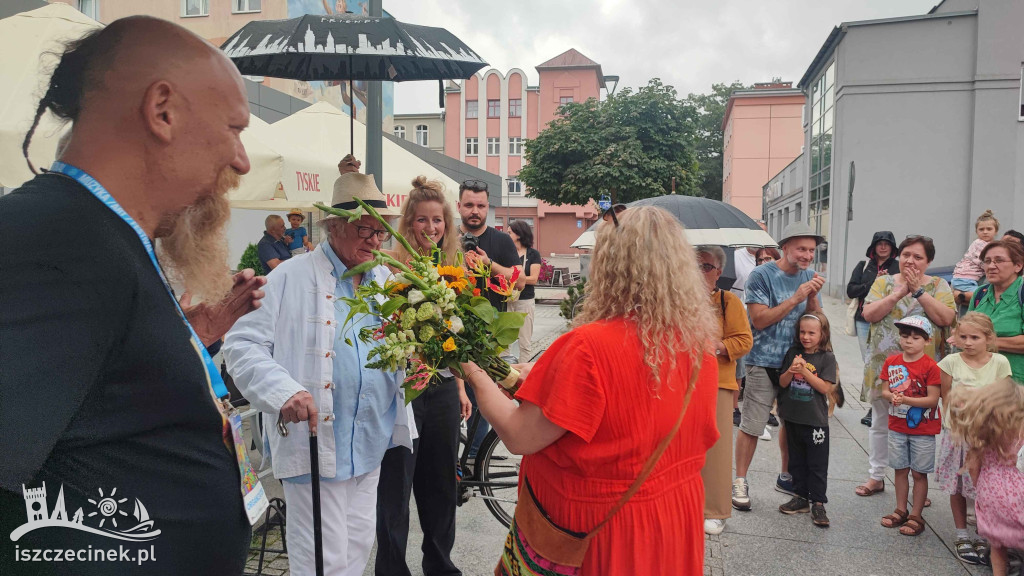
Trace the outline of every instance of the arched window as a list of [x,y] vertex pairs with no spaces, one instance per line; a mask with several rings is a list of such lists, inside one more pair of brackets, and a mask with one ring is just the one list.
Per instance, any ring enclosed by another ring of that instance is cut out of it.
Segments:
[[415,126],[415,140],[416,144],[426,147],[428,146],[428,126],[423,124]]

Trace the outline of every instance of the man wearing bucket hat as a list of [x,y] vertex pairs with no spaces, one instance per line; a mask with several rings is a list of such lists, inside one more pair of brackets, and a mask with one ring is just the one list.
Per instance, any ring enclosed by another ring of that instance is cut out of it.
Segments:
[[[806,223],[796,222],[786,227],[779,243],[782,253],[782,259],[756,267],[750,274],[745,285],[745,299],[753,330],[754,345],[746,357],[746,382],[740,424],[735,446],[736,477],[733,483],[732,506],[738,510],[745,511],[752,509],[746,475],[757,446],[758,439],[765,428],[774,399],[782,360],[794,337],[794,330],[800,316],[809,311],[820,309],[818,294],[825,280],[809,269],[814,259],[816,249],[825,239],[814,233]],[[782,456],[781,472],[776,483],[776,490],[792,495],[792,479],[788,472],[788,453],[784,429],[780,427],[779,439]]]
[[[380,265],[361,275],[343,278],[346,271],[369,260],[390,235],[368,214],[353,222],[331,215],[319,222],[328,237],[307,256],[284,261],[268,278],[263,307],[242,319],[227,335],[223,349],[229,372],[245,397],[264,414],[264,441],[269,445],[274,475],[282,480],[288,509],[287,547],[292,574],[312,574],[314,562],[308,425],[317,427],[323,535],[325,574],[362,575],[374,540],[377,487],[382,459],[387,448],[400,445],[411,449],[415,431],[400,388],[403,374],[365,368],[370,347],[356,337],[362,328],[380,325],[371,315],[358,316],[345,325],[349,307],[342,298],[353,298],[357,286],[374,281],[383,283],[391,272]],[[389,216],[384,196],[376,187],[372,176],[352,172],[341,175],[335,183],[332,206],[348,210],[355,209],[357,197]]]

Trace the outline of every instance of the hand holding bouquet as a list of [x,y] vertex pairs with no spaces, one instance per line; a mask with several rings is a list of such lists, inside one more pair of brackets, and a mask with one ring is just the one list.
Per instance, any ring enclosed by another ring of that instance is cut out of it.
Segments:
[[364,342],[376,344],[369,354],[370,363],[366,367],[395,371],[409,367],[403,385],[407,404],[420,394],[439,371],[447,368],[461,374],[460,363],[473,361],[486,371],[495,382],[514,392],[520,374],[499,356],[517,337],[525,316],[521,313],[497,311],[475,286],[478,279],[484,278],[489,289],[512,300],[518,295],[514,285],[518,270],[511,281],[502,276],[492,282],[490,264],[478,259],[470,270],[463,268],[463,254],[459,252],[456,263],[443,262],[443,253],[435,246],[431,255],[421,255],[370,206],[356,198],[360,208],[349,211],[316,204],[323,211],[355,221],[366,212],[377,219],[412,256],[408,263],[403,263],[380,251],[373,251],[375,258],[348,271],[344,277],[365,273],[376,266],[387,265],[398,272],[382,286],[376,282],[357,287],[354,298],[343,300],[351,307],[345,326],[358,314],[372,314],[382,321],[376,329],[364,328],[357,336]]

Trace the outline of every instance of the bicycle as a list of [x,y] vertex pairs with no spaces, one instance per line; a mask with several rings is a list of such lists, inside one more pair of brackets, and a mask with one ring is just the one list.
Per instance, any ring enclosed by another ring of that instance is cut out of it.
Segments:
[[479,427],[482,417],[480,411],[475,409],[466,425],[466,431],[460,435],[461,450],[458,464],[463,477],[459,483],[459,507],[473,498],[481,498],[494,517],[506,527],[510,525],[518,499],[518,490],[521,456],[512,454],[504,445],[493,429],[488,432],[482,441],[475,458],[471,460],[469,454],[471,443]]

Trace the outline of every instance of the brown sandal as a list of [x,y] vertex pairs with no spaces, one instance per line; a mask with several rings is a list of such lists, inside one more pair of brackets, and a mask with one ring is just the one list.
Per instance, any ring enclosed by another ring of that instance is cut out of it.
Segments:
[[907,536],[918,536],[924,531],[925,525],[923,518],[917,515],[910,515],[899,530],[900,534]]
[[856,487],[854,492],[859,496],[866,497],[871,496],[878,493],[884,492],[885,488],[884,480],[882,480],[879,488],[871,488],[868,484],[870,480],[863,484]]
[[[903,525],[909,520],[909,512],[905,510],[900,510],[898,509],[893,512],[883,517],[881,521],[881,526],[889,528],[895,528]],[[887,520],[890,524],[885,524]]]

